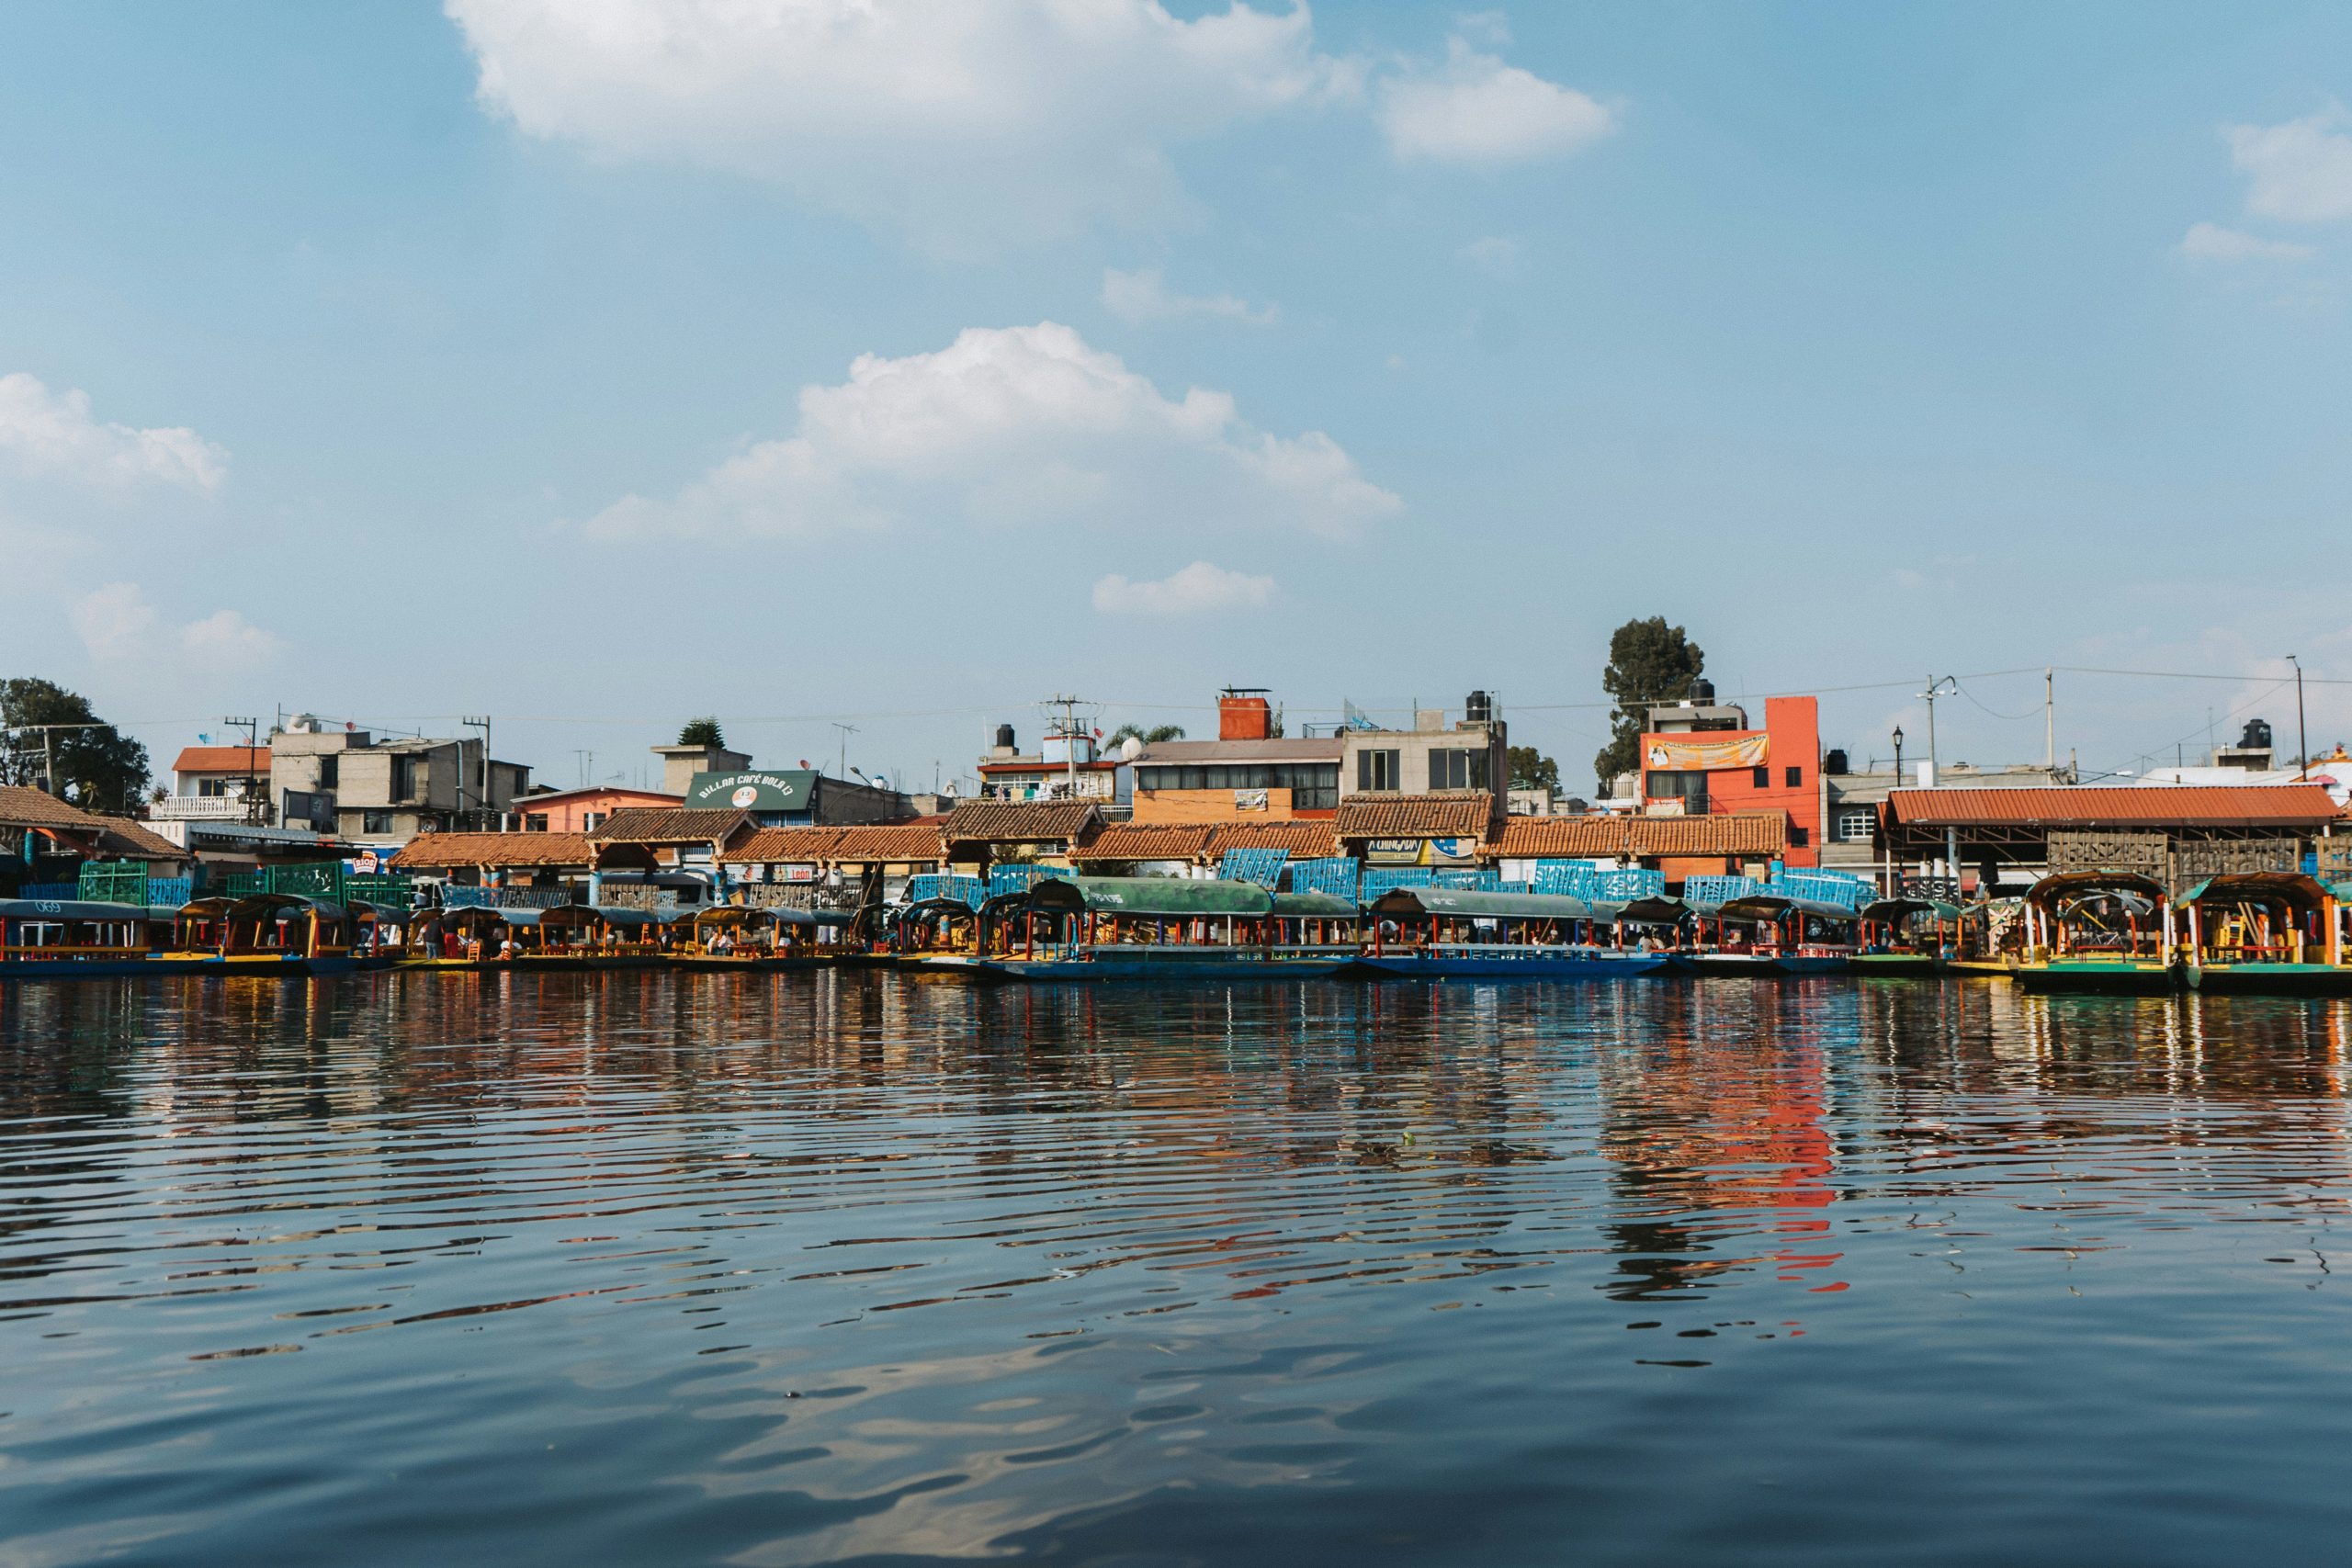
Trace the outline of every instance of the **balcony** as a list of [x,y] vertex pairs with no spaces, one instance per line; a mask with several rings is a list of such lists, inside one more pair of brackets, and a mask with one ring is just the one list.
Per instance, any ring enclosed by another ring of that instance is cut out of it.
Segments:
[[248,803],[240,797],[225,795],[174,795],[151,804],[150,814],[152,819],[172,821],[230,821],[243,823],[249,820]]

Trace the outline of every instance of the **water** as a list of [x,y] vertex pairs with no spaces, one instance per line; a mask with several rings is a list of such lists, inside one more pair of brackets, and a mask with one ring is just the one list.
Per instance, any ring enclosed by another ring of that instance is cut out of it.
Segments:
[[503,976],[23,987],[0,998],[0,1562],[901,1562],[987,1556],[1086,1563],[2175,1563],[2334,1559],[2352,1525],[2352,1372],[2340,1231],[2352,1189],[2346,1004],[2022,998],[1997,985],[1694,984],[982,990],[892,976]]

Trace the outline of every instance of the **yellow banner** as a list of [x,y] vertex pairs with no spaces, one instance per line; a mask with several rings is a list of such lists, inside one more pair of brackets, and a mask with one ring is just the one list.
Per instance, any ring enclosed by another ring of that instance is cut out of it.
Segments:
[[1769,735],[1760,732],[1732,739],[1708,741],[1653,739],[1645,750],[1647,768],[1679,771],[1705,771],[1765,765],[1769,758]]

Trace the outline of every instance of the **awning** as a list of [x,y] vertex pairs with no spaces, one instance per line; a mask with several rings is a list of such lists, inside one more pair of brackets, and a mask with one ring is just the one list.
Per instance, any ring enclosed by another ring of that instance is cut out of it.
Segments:
[[2077,893],[2091,895],[2105,893],[2137,897],[2151,904],[2165,897],[2165,889],[2161,882],[2143,873],[2120,870],[2086,870],[2054,874],[2040,879],[2025,894],[2027,901],[2046,907],[2062,896]]
[[1148,917],[1185,919],[1206,916],[1262,917],[1272,911],[1273,898],[1266,890],[1250,884],[1221,880],[1161,877],[1083,877],[1041,879],[1029,892],[1030,907],[1046,912],[1093,912]]
[[1374,915],[1433,915],[1455,918],[1530,920],[1576,919],[1582,920],[1610,918],[1586,900],[1567,896],[1421,886],[1392,888],[1368,907]]
[[[0,900],[0,920],[108,921],[146,920],[153,917],[146,907],[101,901],[18,899]],[[159,918],[170,919],[168,912]]]
[[2278,902],[2299,913],[2315,909],[2331,894],[2316,879],[2299,873],[2268,872],[2263,873],[2222,874],[2208,878],[2191,887],[2180,900],[2184,904],[2215,900],[2266,900]]
[[641,930],[655,923],[655,918],[650,911],[632,908],[607,906],[596,906],[594,912],[608,925],[622,930]]
[[1361,914],[1359,908],[1351,901],[1329,893],[1307,890],[1277,893],[1273,896],[1272,912],[1277,919],[1358,919]]
[[1895,923],[1922,913],[1934,913],[1939,919],[1956,919],[1961,912],[1958,907],[1942,901],[1909,897],[1879,899],[1863,907],[1860,913],[1861,919],[1881,923]]
[[1715,911],[1720,918],[1739,920],[1776,921],[1792,913],[1834,921],[1853,921],[1859,918],[1856,911],[1845,906],[1820,900],[1766,893],[1724,901]]

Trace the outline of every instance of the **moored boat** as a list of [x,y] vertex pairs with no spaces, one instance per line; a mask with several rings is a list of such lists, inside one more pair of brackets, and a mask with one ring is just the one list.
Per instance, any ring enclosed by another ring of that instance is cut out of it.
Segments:
[[[1057,876],[1039,881],[1001,918],[980,917],[980,951],[921,958],[914,966],[923,971],[979,978],[1046,982],[1186,982],[1277,981],[1327,977],[1342,972],[1356,957],[1353,944],[1285,943],[1273,894],[1252,884],[1213,879]],[[1339,918],[1302,910],[1292,919]]]
[[0,982],[138,976],[196,972],[208,961],[200,955],[165,955],[160,940],[173,927],[173,911],[98,900],[0,899]]
[[2275,872],[2215,875],[2189,889],[2179,901],[2186,923],[2184,977],[2188,987],[2202,991],[2301,995],[2352,995],[2352,968],[2345,964],[2344,910],[2335,890],[2301,873]]
[[[1374,902],[1367,912],[1374,924],[1374,942],[1357,956],[1357,967],[1378,976],[1430,979],[1577,980],[1625,978],[1664,970],[1669,963],[1665,953],[1623,946],[1622,914],[1566,895],[1425,887],[1392,888]],[[1595,941],[1605,923],[1616,938],[1614,946]]]
[[[1766,890],[1726,899],[1702,913],[1696,925],[1693,946],[1676,955],[1679,965],[1702,974],[1787,976],[1848,973],[1856,950],[1857,910],[1822,899]],[[1714,928],[1712,942],[1706,931],[1711,919]]]
[[2046,875],[2028,891],[2023,901],[2023,945],[2010,973],[2019,986],[2035,992],[2073,991],[2161,994],[2177,988],[2181,978],[2175,944],[2174,912],[2163,884],[2151,876],[2130,871],[2084,870]]

